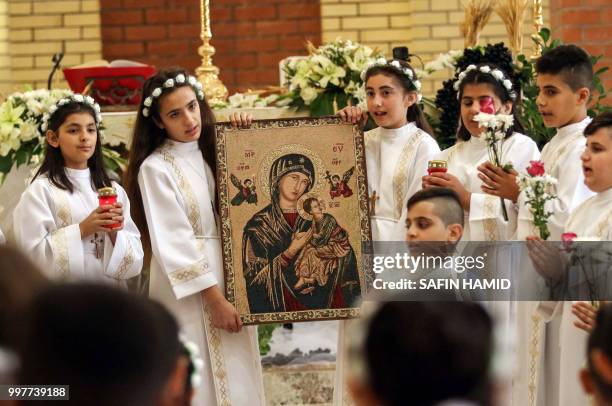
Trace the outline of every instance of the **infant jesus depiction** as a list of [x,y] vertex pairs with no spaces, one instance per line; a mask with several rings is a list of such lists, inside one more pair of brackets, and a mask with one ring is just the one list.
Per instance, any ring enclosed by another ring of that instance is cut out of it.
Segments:
[[[332,215],[324,212],[324,204],[315,197],[310,197],[305,200],[303,204],[304,211],[313,216],[313,234],[308,242],[301,251],[296,261],[295,270],[298,281],[293,287],[297,290],[308,284],[322,286],[326,285],[330,276],[337,270],[342,268],[342,262],[352,250],[348,237],[348,233],[340,226]],[[299,292],[305,294],[312,292],[316,286],[309,286]]]

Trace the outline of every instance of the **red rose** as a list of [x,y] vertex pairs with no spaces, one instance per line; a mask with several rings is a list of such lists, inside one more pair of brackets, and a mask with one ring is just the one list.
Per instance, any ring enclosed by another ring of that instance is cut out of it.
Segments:
[[527,169],[528,174],[535,177],[536,176],[541,176],[545,174],[544,163],[541,161],[530,161],[530,165]]
[[561,235],[561,238],[565,251],[567,251],[571,250],[572,243],[575,238],[577,238],[577,234],[572,232],[566,232]]
[[494,102],[492,97],[484,97],[479,100],[480,107],[480,111],[484,113],[491,114],[495,114],[495,107]]

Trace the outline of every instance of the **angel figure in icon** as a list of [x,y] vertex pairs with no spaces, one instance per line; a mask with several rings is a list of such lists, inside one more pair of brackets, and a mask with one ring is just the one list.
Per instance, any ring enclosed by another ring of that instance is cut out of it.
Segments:
[[257,196],[256,189],[253,179],[247,178],[242,181],[239,180],[234,174],[230,174],[231,181],[238,191],[231,201],[231,205],[238,206],[246,201],[249,204],[257,204]]
[[329,192],[332,199],[339,197],[348,197],[352,196],[353,192],[348,185],[348,183],[354,171],[355,167],[354,166],[349,169],[345,171],[341,179],[338,174],[331,175],[329,171],[326,171],[326,179],[328,180],[330,187]]

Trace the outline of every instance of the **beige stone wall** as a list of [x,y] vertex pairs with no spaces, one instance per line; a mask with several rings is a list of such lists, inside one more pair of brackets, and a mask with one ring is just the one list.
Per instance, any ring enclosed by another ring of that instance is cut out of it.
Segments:
[[[66,67],[101,58],[100,11],[99,0],[38,0],[34,1],[18,0],[7,0],[0,3],[0,87],[5,94],[10,91],[20,90],[27,86],[42,88],[47,86],[47,78],[52,65],[51,58],[55,52],[64,52],[62,66]],[[63,74],[60,72],[55,75],[56,80],[55,87],[67,87],[63,79]],[[3,36],[3,28],[7,35]],[[4,63],[5,59],[10,63]]]
[[[464,38],[460,35],[459,24],[465,18],[460,0],[321,0],[322,38],[324,42],[333,40],[339,36],[377,47],[389,57],[394,46],[408,46],[411,53],[417,54],[426,62],[451,49],[464,49]],[[505,27],[498,15],[494,14],[480,37],[479,44],[503,42],[508,43]],[[449,74],[441,71],[423,82],[423,93],[430,97]],[[532,43],[528,36],[533,33],[531,9],[526,14],[524,26],[524,50],[530,53]],[[546,26],[549,21],[548,0],[544,0],[544,22]],[[420,67],[418,60],[413,58],[414,67]]]

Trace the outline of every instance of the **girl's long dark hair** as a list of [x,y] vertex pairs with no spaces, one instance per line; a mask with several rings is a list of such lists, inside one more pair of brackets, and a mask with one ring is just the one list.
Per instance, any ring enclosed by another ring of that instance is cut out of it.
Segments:
[[[49,180],[54,186],[72,193],[74,188],[71,182],[68,178],[64,169],[65,163],[60,147],[54,147],[47,143],[43,163],[36,173],[32,181],[34,181],[38,176],[46,174]],[[111,186],[111,181],[104,169],[100,133],[97,129],[96,143],[93,155],[88,160],[86,165],[90,168],[92,189],[96,190],[100,188]],[[94,110],[87,104],[76,102],[71,102],[58,107],[57,111],[51,116],[48,125],[48,131],[52,131],[59,136],[59,129],[70,114],[89,113],[95,121],[96,114]]]
[[[508,130],[505,138],[509,137],[515,132],[524,133],[525,129],[521,121],[516,108],[517,101],[512,99],[509,92],[502,84],[502,83],[489,73],[482,72],[478,69],[473,69],[467,73],[460,85],[458,93],[459,103],[461,104],[464,89],[466,84],[489,84],[496,96],[500,99],[502,103],[512,102],[512,108],[511,113],[514,119],[514,123]],[[477,68],[486,65],[492,69],[498,69],[504,72],[504,76],[512,81],[513,88],[515,95],[520,95],[520,88],[518,81],[514,81],[508,74],[500,68],[490,63],[477,64]],[[470,139],[471,135],[463,123],[460,112],[459,123],[457,134],[458,139],[466,141]]]
[[[388,65],[375,66],[367,70],[365,77],[365,83],[371,77],[378,74],[393,78],[399,83],[405,92],[416,92],[416,89],[412,81],[402,72],[394,66],[387,64]],[[416,126],[430,135],[434,137],[434,133],[417,101],[407,109],[407,115],[406,115],[408,122],[415,122]],[[402,67],[407,68],[411,70],[414,78],[416,78],[416,74],[413,68],[405,61],[395,59],[400,63]]]
[[[141,234],[141,239],[145,256],[145,264],[150,259],[151,251],[150,238],[141,194],[138,183],[138,174],[141,166],[145,159],[161,146],[168,137],[166,131],[155,124],[154,118],[160,122],[159,103],[164,96],[183,86],[191,86],[186,82],[182,84],[177,84],[170,89],[164,89],[162,84],[169,79],[174,79],[177,75],[182,74],[187,78],[190,74],[182,68],[170,68],[161,71],[147,80],[143,86],[143,96],[139,107],[130,149],[128,167],[124,177],[124,187],[130,200],[131,208],[131,215]],[[215,139],[215,117],[206,100],[198,100],[201,118],[201,135],[198,142],[204,161],[209,165],[216,180]],[[148,117],[143,117],[144,100],[152,93],[155,88],[162,88],[163,92],[160,96],[154,99],[153,103],[149,108],[150,113]]]

